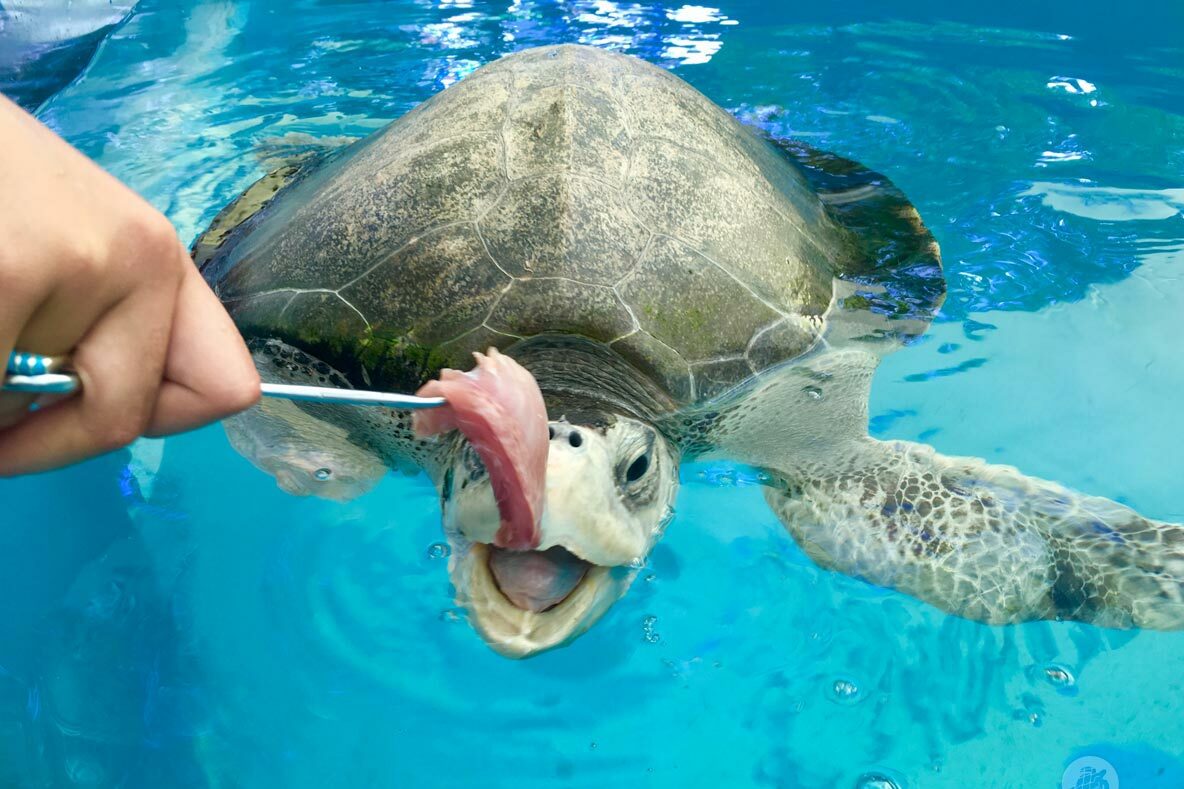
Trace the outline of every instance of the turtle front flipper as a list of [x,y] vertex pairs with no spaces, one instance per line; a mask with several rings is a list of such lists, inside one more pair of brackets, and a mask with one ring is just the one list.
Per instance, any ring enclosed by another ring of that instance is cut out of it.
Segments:
[[1072,619],[1114,628],[1184,629],[1184,525],[1153,521],[1111,500],[1079,494],[1054,483],[1026,476],[1013,467],[992,465],[976,458],[943,457],[928,446],[901,441],[881,442],[869,438],[852,444],[840,455],[821,465],[805,464],[790,473],[777,473],[766,498],[801,548],[821,566],[910,594],[956,615],[995,624],[1042,619]]
[[[258,468],[273,476],[282,489],[295,495],[311,495],[339,501],[350,500],[370,490],[391,468],[412,474],[421,468],[433,469],[437,443],[420,440],[412,434],[410,413],[383,408],[298,403],[264,398],[258,405],[223,422],[232,446]],[[346,378],[326,364],[297,349],[275,340],[252,343],[252,353],[261,377],[265,382],[350,388]]]
[[224,425],[232,447],[259,469],[273,476],[281,489],[294,495],[312,495],[338,501],[348,501],[368,491],[386,474],[386,468],[378,456],[350,442],[346,433],[336,426],[317,420],[305,413],[294,403],[283,401],[264,401],[246,412],[226,420]]

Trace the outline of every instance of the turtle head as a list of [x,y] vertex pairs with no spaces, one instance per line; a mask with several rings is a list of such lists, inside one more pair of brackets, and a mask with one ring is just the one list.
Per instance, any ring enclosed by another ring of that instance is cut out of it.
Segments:
[[500,519],[487,472],[471,446],[461,439],[441,485],[445,530],[454,546],[450,570],[460,603],[467,608],[474,625],[494,650],[509,657],[525,657],[566,643],[592,626],[627,589],[668,521],[678,486],[678,459],[674,447],[654,426],[632,417],[597,412],[551,422],[540,542],[533,551],[511,551],[493,546]]

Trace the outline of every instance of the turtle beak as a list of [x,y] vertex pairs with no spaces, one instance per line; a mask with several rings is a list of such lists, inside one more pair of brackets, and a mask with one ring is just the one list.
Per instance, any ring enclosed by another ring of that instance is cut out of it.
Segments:
[[587,484],[589,460],[594,460],[598,451],[595,441],[571,440],[577,434],[567,429],[553,430],[539,543],[534,550],[513,550],[496,546],[501,520],[488,477],[480,472],[466,475],[462,487],[452,482],[444,508],[445,528],[453,548],[449,571],[457,594],[457,603],[469,611],[470,621],[494,651],[511,658],[524,658],[567,643],[591,627],[627,590],[635,576],[634,559],[649,548],[634,539],[620,539],[622,532],[607,502],[595,495],[595,486]]
[[651,546],[653,535],[628,528],[632,519],[613,481],[614,457],[611,444],[598,431],[564,423],[553,423],[551,447],[548,459],[540,549],[562,546],[584,559],[597,565],[614,566],[635,564],[646,556]]
[[[646,555],[660,535],[677,486],[677,461],[647,425],[622,419],[608,428],[550,422],[540,540],[533,550],[513,551],[497,545],[500,517],[490,480],[461,448],[444,501],[444,523],[453,547],[450,572],[459,604],[468,609],[472,623],[494,650],[509,657],[524,657],[565,644],[592,626],[628,589]],[[654,477],[628,483],[622,470],[642,451],[664,452],[654,460]]]
[[[636,574],[632,568],[595,566],[575,558],[574,564],[583,565],[578,581],[559,601],[522,599],[522,586],[530,583],[499,565],[499,549],[480,543],[473,543],[455,559],[452,576],[457,589],[457,602],[469,611],[471,621],[483,638],[495,652],[510,658],[524,658],[566,644],[590,628],[627,590]],[[551,560],[545,555],[564,549],[552,549],[546,552],[526,552],[525,563]],[[564,587],[558,587],[558,593],[565,592]]]
[[445,502],[445,529],[469,541],[521,550],[545,551],[559,546],[589,563],[604,566],[630,565],[645,557],[654,541],[654,530],[631,528],[636,518],[626,506],[613,479],[616,464],[611,443],[597,430],[554,421],[550,426],[551,445],[547,457],[543,509],[538,540],[529,546],[502,546],[500,539],[502,521],[489,478],[481,468],[474,471],[471,453],[465,456],[464,467],[454,473],[463,479],[459,489],[452,483],[452,502]]

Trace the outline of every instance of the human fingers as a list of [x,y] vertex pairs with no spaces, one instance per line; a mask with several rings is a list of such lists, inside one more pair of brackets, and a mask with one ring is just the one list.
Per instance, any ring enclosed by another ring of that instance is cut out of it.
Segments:
[[[94,257],[91,251],[83,251],[83,246],[58,237],[45,239],[37,250],[42,258],[0,260],[0,358],[7,359],[9,353],[16,349],[52,356],[69,354],[101,316],[115,306],[127,293],[140,285],[131,266]],[[24,418],[36,397],[24,394],[0,392],[0,430]],[[114,251],[118,254],[134,254],[131,249]]]
[[164,368],[172,315],[178,291],[175,279],[164,274],[149,278],[99,319],[79,343],[72,360],[83,386],[80,395],[32,414],[0,433],[0,476],[45,470],[119,448],[131,442],[147,428],[154,410]]
[[[42,298],[42,289],[33,288],[33,283],[19,276],[15,267],[0,265],[0,320],[0,361],[6,362],[10,354],[16,347],[20,330],[24,326]],[[25,416],[35,397],[28,395],[0,391],[0,431],[18,421]]]
[[161,435],[190,429],[244,410],[257,402],[260,396],[260,379],[249,352],[232,320],[191,262],[184,250],[179,249],[184,258],[185,271],[175,311],[163,382],[148,431],[152,435]]

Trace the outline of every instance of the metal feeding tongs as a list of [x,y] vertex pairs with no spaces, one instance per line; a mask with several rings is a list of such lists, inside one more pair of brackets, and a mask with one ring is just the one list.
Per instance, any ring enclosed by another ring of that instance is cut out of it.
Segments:
[[[81,390],[81,378],[72,370],[68,357],[51,357],[14,350],[9,356],[0,390],[41,395],[68,395]],[[367,406],[378,406],[407,410],[429,409],[446,405],[445,399],[440,397],[429,398],[400,394],[323,387],[262,383],[262,396],[298,401]]]

